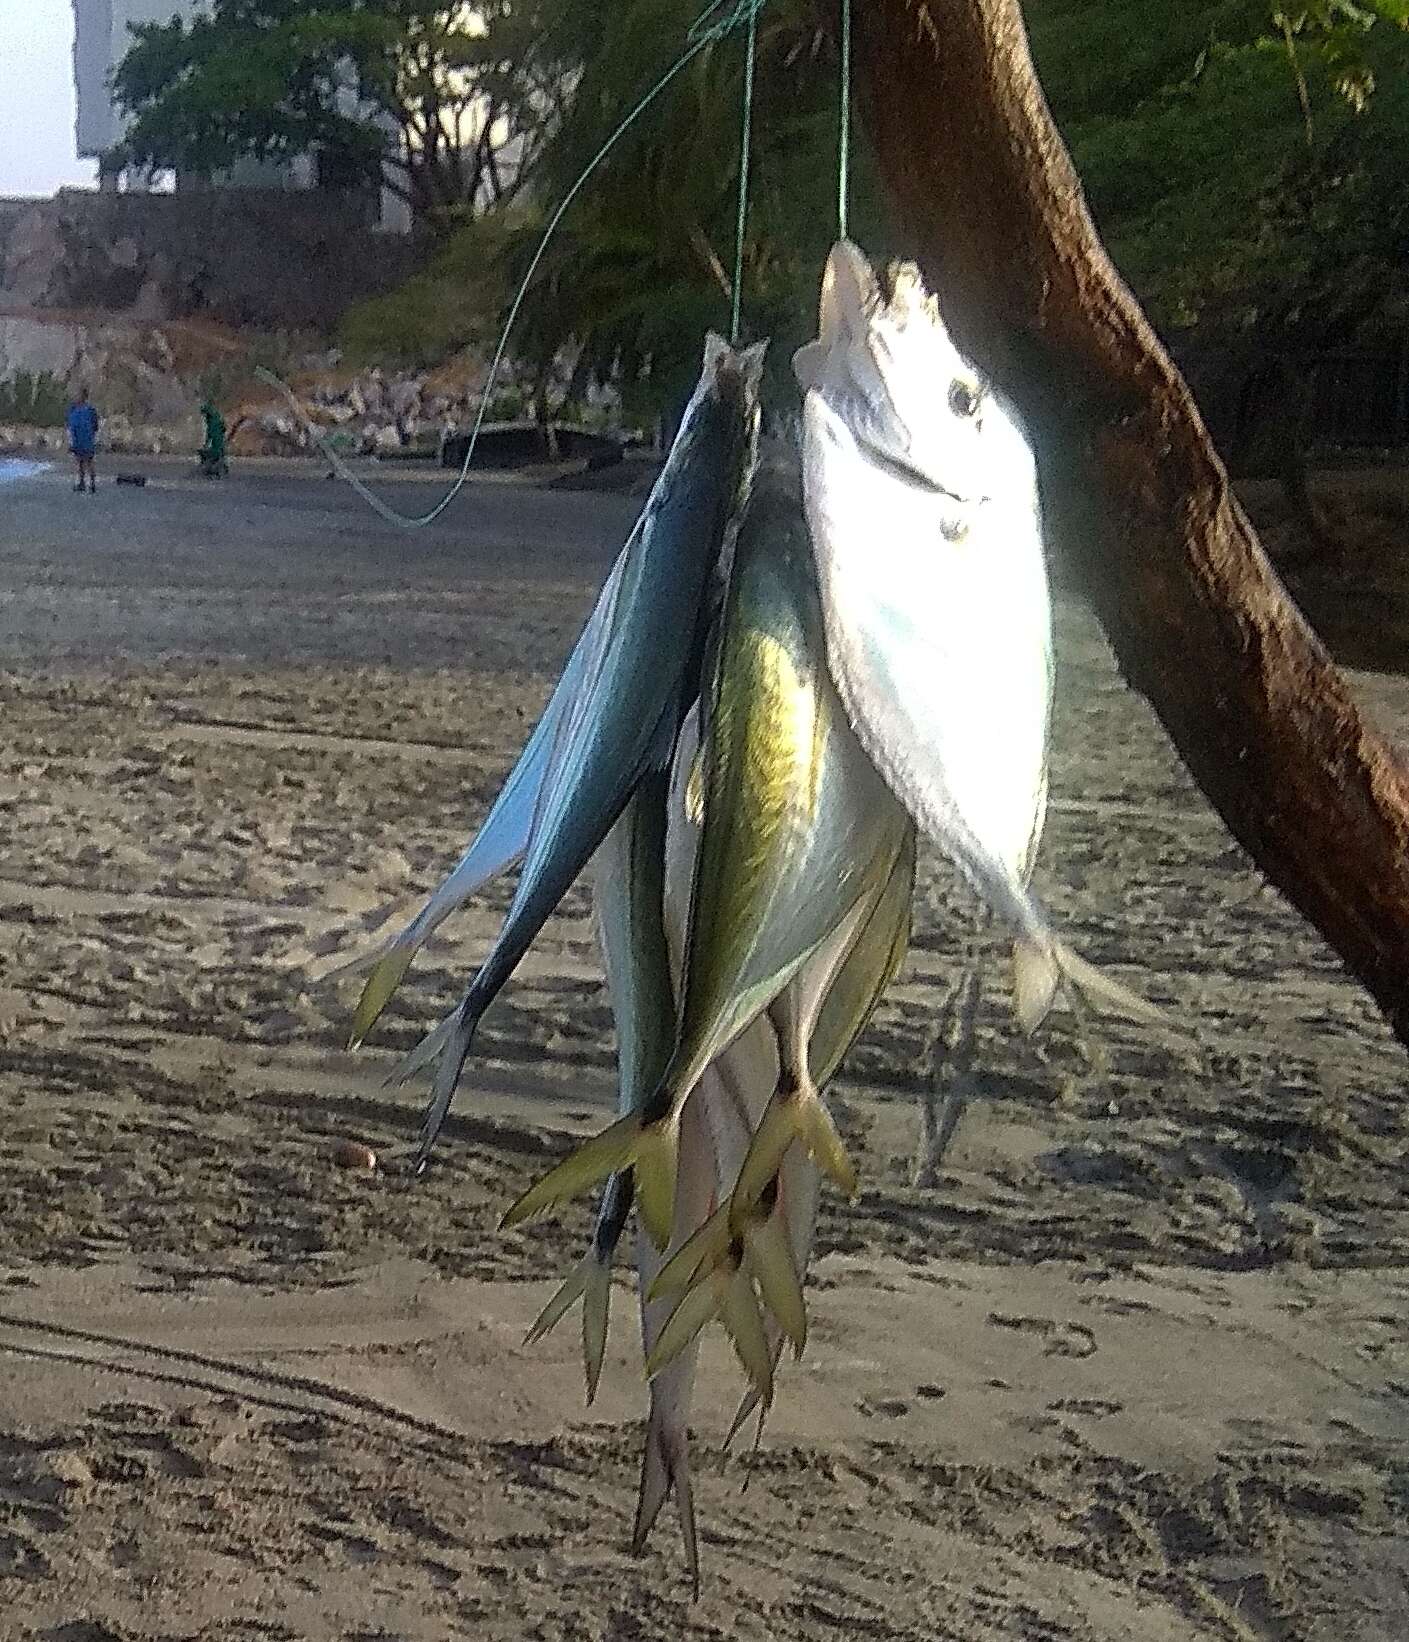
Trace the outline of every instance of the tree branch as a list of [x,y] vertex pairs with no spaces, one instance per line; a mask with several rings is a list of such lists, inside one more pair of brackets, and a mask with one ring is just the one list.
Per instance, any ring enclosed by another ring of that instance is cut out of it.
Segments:
[[[1130,684],[1148,698],[1200,787],[1267,877],[1316,925],[1377,1002],[1401,1040],[1409,1043],[1409,766],[1361,716],[1345,681],[1280,584],[1230,488],[1192,397],[1103,250],[1032,68],[1018,0],[861,0],[854,13],[857,97],[900,221],[942,303],[956,341],[1016,403],[1034,431],[1050,540],[1078,571]],[[822,3],[818,15],[830,27],[835,7]]]

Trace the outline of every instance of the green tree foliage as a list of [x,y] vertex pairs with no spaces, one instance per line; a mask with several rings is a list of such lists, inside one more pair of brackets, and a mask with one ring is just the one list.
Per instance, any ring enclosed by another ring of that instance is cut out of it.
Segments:
[[[1170,333],[1196,328],[1274,348],[1322,344],[1391,312],[1404,291],[1409,245],[1409,0],[1180,0],[1028,0],[1027,15],[1043,83],[1114,257],[1160,326]],[[744,46],[742,30],[706,50],[624,137],[570,210],[529,291],[513,341],[515,357],[540,366],[566,345],[581,345],[578,378],[614,376],[644,411],[676,405],[694,377],[703,329],[728,327]],[[608,7],[556,0],[556,28],[575,70],[570,101],[544,148],[530,193],[463,229],[410,288],[358,315],[353,329],[365,350],[387,341],[405,358],[429,358],[457,343],[492,338],[549,215],[612,130],[683,49],[699,0],[620,0]],[[742,289],[745,336],[770,335],[774,385],[813,321],[817,274],[836,228],[837,61],[810,0],[771,0],[760,17],[752,182]],[[892,251],[881,186],[859,134],[853,162],[852,233],[875,252]]]
[[[729,328],[734,261],[745,41],[741,29],[705,51],[618,143],[566,217],[535,277],[516,328],[513,353],[522,361],[543,362],[570,342],[582,346],[576,379],[613,377],[642,412],[677,405],[697,375],[703,331]],[[750,195],[741,287],[744,337],[769,335],[774,381],[786,373],[792,348],[809,334],[815,309],[817,274],[837,227],[838,79],[835,57],[806,0],[773,0],[760,16]],[[681,53],[700,7],[696,0],[622,0],[609,7],[564,2],[578,20],[579,71],[571,104],[543,154],[531,199],[465,228],[405,303],[382,306],[384,323],[408,340],[390,310],[419,307],[424,318],[432,285],[448,291],[462,270],[496,268],[502,296],[510,297],[537,247],[545,220],[616,126]],[[875,246],[885,229],[864,153],[854,163],[853,232]],[[365,310],[353,327],[366,340]]]
[[141,26],[114,77],[118,99],[134,118],[123,151],[128,162],[210,176],[247,159],[281,159],[311,151],[326,178],[344,183],[383,183],[407,199],[419,221],[443,229],[458,213],[508,198],[528,178],[568,87],[556,6],[531,0],[495,0],[473,6],[429,0],[352,0],[310,5],[301,0],[214,0],[207,13]]
[[1255,336],[1265,345],[1316,345],[1374,319],[1403,296],[1409,199],[1409,39],[1405,0],[1351,6],[1336,0],[1279,8],[1256,0],[1170,6],[1155,0],[1031,0],[1034,51],[1056,117],[1072,148],[1090,203],[1118,265],[1160,325],[1171,332],[1201,326]]

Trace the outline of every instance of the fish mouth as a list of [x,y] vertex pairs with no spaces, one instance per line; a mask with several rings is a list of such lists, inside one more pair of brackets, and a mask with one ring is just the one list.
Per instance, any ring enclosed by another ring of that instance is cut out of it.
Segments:
[[980,505],[990,499],[984,494],[965,494],[954,490],[939,480],[931,473],[911,462],[891,448],[883,447],[870,440],[861,440],[866,452],[879,468],[889,473],[901,482],[935,496],[944,498],[966,508]]

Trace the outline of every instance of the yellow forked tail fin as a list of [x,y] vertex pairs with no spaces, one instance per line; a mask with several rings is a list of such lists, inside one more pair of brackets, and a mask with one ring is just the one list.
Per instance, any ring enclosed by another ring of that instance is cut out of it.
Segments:
[[611,1286],[609,1264],[599,1257],[594,1247],[567,1277],[532,1325],[525,1338],[525,1345],[531,1345],[543,1338],[562,1320],[580,1298],[583,1304],[582,1339],[587,1402],[589,1406],[594,1402],[599,1386],[608,1331]]
[[580,1194],[616,1171],[634,1166],[636,1200],[644,1225],[657,1247],[665,1247],[670,1237],[679,1146],[679,1113],[672,1113],[657,1122],[643,1124],[639,1113],[629,1113],[583,1144],[527,1191],[503,1214],[500,1230],[515,1227]]
[[365,983],[354,1012],[349,1034],[348,1048],[353,1050],[360,1046],[396,991],[410,966],[416,952],[415,945],[394,946],[379,957]]
[[830,1176],[847,1197],[855,1197],[859,1187],[858,1177],[830,1115],[816,1090],[810,1087],[792,1091],[776,1091],[756,1131],[735,1186],[731,1221],[736,1231],[742,1231],[750,1207],[762,1199],[777,1174],[785,1154],[793,1141],[800,1141],[821,1170]]
[[724,1326],[747,1377],[766,1403],[773,1399],[773,1356],[754,1289],[746,1268],[732,1259],[726,1259],[687,1290],[682,1296],[661,1331],[644,1367],[647,1378],[654,1378],[685,1350],[708,1322],[717,1316]]
[[750,1212],[740,1234],[730,1228],[732,1203],[726,1203],[709,1218],[659,1271],[647,1295],[651,1301],[680,1293],[682,1300],[666,1326],[686,1330],[680,1349],[723,1303],[707,1305],[701,1298],[687,1311],[682,1299],[709,1287],[718,1272],[732,1273],[741,1264],[757,1285],[763,1305],[773,1315],[800,1357],[806,1338],[807,1323],[803,1293],[783,1218],[777,1208],[776,1194],[771,1191]]

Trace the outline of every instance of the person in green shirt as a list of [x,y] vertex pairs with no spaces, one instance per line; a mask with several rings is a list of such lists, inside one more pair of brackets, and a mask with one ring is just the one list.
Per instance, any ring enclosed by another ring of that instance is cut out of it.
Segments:
[[207,400],[199,407],[205,429],[205,444],[199,454],[202,472],[209,476],[220,476],[229,470],[226,461],[226,423],[217,408]]

